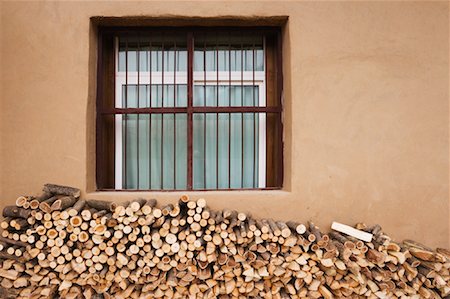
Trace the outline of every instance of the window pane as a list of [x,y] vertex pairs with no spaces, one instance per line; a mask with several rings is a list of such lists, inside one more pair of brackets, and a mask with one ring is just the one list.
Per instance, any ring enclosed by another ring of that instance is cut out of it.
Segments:
[[137,189],[138,185],[137,170],[138,165],[137,144],[137,115],[125,115],[123,123],[123,137],[125,142],[123,144],[124,162],[124,176],[125,180],[124,184],[124,188],[129,189]]
[[174,167],[175,169],[174,160],[174,128],[173,123],[174,115],[170,114],[163,114],[163,138],[162,161],[162,165],[163,169],[162,173],[163,183],[161,189],[174,189]]
[[199,72],[208,71],[206,72],[217,71],[230,71],[230,60],[231,62],[231,71],[254,71],[264,71],[264,52],[261,45],[261,47],[251,45],[244,48],[232,50],[219,50],[213,47],[209,47],[205,50],[201,48],[196,48],[194,55],[194,71]]
[[205,174],[206,160],[205,161],[206,153],[206,147],[205,149],[206,141],[205,133],[206,129],[206,124],[205,122],[206,114],[199,114],[197,113],[193,115],[193,189],[204,189],[206,184],[205,182],[206,178]]
[[124,189],[186,189],[187,185],[187,115],[162,114],[143,115],[132,114],[124,116],[122,127],[124,139],[122,151],[123,153],[124,175]]
[[259,91],[259,86],[252,86],[247,85],[243,86],[229,85],[195,85],[194,89],[193,106],[211,106],[215,107],[220,106],[260,106]]
[[223,36],[200,36],[195,39],[194,62],[194,71],[209,71],[229,71],[231,65],[231,71],[264,71],[264,42],[262,36],[247,36],[240,34],[230,34]]
[[234,49],[236,50],[231,50],[231,70],[234,71],[239,71],[243,68],[241,68],[242,62],[242,54],[241,50]]
[[175,114],[176,122],[176,156],[175,154],[176,160],[176,189],[180,189],[182,190],[187,188],[187,145],[188,141],[187,134],[187,114]]
[[158,72],[162,71],[164,66],[164,72],[168,72],[176,70],[178,72],[185,72],[187,69],[187,55],[186,40],[184,36],[178,36],[175,41],[174,39],[163,41],[161,37],[153,37],[155,38],[143,37],[119,37],[118,66],[118,72],[135,72],[139,70],[141,72],[148,72],[150,69],[154,72]]
[[206,143],[205,147],[206,147],[205,157],[206,169],[206,173],[204,174],[206,177],[206,184],[205,189],[216,189],[217,184],[216,169],[216,158],[217,160],[216,152],[218,148],[217,143],[218,141],[216,132],[217,128],[217,124],[216,115],[212,114],[206,114],[205,123],[206,121],[206,129],[205,133]]
[[245,113],[241,116],[243,119],[243,133],[244,135],[242,139],[244,143],[243,146],[243,174],[243,183],[242,181],[243,188],[253,188],[258,186],[258,130],[259,129],[258,122],[258,115],[254,113]]
[[193,171],[194,175],[193,180],[193,185],[194,189],[224,189],[255,188],[259,187],[259,162],[260,148],[259,137],[261,128],[259,124],[260,122],[260,114],[256,113],[211,113],[207,114],[195,113],[193,119]]
[[137,85],[128,84],[130,85],[122,85],[122,107],[127,108],[134,108],[169,107],[187,107],[187,85],[183,84],[179,84],[175,85],[171,84],[164,84],[164,89],[162,84],[152,84],[151,89],[151,95],[149,92],[149,84],[144,85],[144,84],[139,85],[139,90]]
[[151,124],[148,125],[151,126],[150,135],[150,174],[151,180],[150,189],[157,189],[155,190],[161,189],[162,184],[161,183],[162,179],[161,172],[161,161],[162,157],[161,153],[162,153],[161,149],[162,141],[161,135],[162,129],[162,114],[151,114]]
[[197,48],[194,52],[194,70],[197,71],[203,71],[204,69],[204,54],[203,49]]
[[228,173],[229,159],[229,145],[230,141],[229,136],[229,126],[231,125],[229,117],[229,114],[221,113],[216,116],[218,123],[218,184],[218,189],[225,189],[229,188],[229,177]]

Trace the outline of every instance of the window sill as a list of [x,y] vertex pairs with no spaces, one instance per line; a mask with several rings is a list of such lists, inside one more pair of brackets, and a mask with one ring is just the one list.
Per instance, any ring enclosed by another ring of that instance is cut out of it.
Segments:
[[100,199],[106,199],[119,201],[132,199],[140,196],[143,197],[152,197],[164,199],[175,199],[185,194],[193,198],[207,197],[211,198],[218,197],[224,197],[229,196],[243,198],[253,198],[256,196],[260,197],[271,196],[269,197],[277,196],[281,197],[291,195],[290,191],[278,188],[274,189],[254,189],[224,190],[215,190],[201,191],[197,190],[173,191],[156,191],[134,190],[99,190],[86,193],[86,197]]

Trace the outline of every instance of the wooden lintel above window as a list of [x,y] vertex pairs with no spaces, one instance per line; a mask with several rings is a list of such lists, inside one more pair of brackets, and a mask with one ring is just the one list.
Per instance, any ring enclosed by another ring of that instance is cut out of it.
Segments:
[[122,17],[108,16],[95,16],[91,17],[91,20],[94,25],[101,26],[109,26],[113,27],[118,26],[122,27],[125,26],[146,26],[155,27],[166,26],[171,27],[188,26],[209,27],[213,26],[230,27],[237,26],[241,27],[264,26],[272,27],[270,26],[280,27],[285,25],[288,19],[288,16],[253,16],[249,17],[243,16],[229,16],[207,17],[194,17],[171,15],[167,15],[163,16],[126,16]]

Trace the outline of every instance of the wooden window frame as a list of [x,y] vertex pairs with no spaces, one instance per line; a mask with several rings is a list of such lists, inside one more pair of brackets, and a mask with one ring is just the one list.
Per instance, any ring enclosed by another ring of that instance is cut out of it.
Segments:
[[[219,27],[150,27],[132,26],[126,27],[98,26],[98,43],[96,121],[96,182],[98,191],[202,191],[259,190],[272,190],[281,189],[283,185],[283,140],[282,103],[282,46],[281,27],[277,26]],[[271,172],[271,181],[263,188],[193,189],[193,113],[246,113],[244,112],[263,113],[274,116],[274,127],[266,127],[267,141],[267,152],[266,173]],[[110,127],[115,125],[115,115],[130,114],[150,114],[153,113],[186,113],[188,118],[187,173],[187,190],[147,189],[115,189],[115,138]],[[271,39],[271,47],[265,58],[265,65],[268,67],[264,69],[267,84],[265,92],[270,96],[273,105],[261,107],[249,106],[217,107],[193,105],[194,70],[193,71],[194,36],[200,33],[209,32],[229,32],[242,30],[267,34]],[[115,108],[116,86],[115,78],[116,60],[114,56],[115,48],[114,35],[119,34],[143,34],[157,31],[173,31],[186,33],[188,53],[187,84],[188,106],[184,107],[134,108]],[[113,118],[108,120],[109,115]]]

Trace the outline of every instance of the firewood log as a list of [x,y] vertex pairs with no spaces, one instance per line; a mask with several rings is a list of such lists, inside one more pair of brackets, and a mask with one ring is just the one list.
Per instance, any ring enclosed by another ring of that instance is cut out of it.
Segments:
[[1,242],[17,246],[26,247],[29,245],[27,243],[16,240],[3,237],[0,237],[0,242]]
[[132,200],[130,204],[130,208],[135,212],[136,212],[143,206],[147,203],[147,200],[142,198],[137,198],[139,199]]
[[3,212],[2,213],[3,217],[19,218],[23,218],[26,219],[30,216],[31,212],[30,210],[26,210],[26,209],[14,206],[7,206],[3,208]]
[[16,199],[15,203],[17,207],[23,207],[26,202],[28,202],[28,198],[24,196],[20,196]]
[[28,222],[28,220],[22,218],[18,218],[16,219],[12,219],[9,224],[9,226],[13,228],[18,231],[23,230],[30,226],[30,225]]
[[63,197],[60,195],[55,195],[43,201],[39,204],[39,209],[45,213],[51,213],[52,211],[51,206],[58,198]]
[[53,195],[52,193],[48,192],[42,192],[39,196],[35,197],[33,197],[31,201],[35,201],[39,202],[39,203],[48,199],[52,197]]
[[70,209],[68,206],[69,211],[68,212],[70,216],[75,216],[79,214],[82,211],[86,204],[86,201],[84,200],[79,200],[74,203],[74,204]]
[[74,204],[78,199],[74,197],[69,196],[65,196],[65,197],[58,198],[51,206],[51,210],[54,211],[64,210],[65,209],[73,206]]
[[117,206],[115,203],[106,201],[98,200],[87,200],[86,202],[88,206],[89,206],[98,210],[107,210],[113,212],[114,212]]
[[52,184],[45,184],[43,190],[45,192],[57,195],[71,196],[75,198],[76,198],[80,197],[81,193],[79,189],[71,187],[58,185]]

